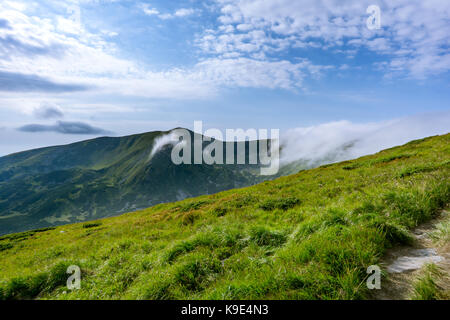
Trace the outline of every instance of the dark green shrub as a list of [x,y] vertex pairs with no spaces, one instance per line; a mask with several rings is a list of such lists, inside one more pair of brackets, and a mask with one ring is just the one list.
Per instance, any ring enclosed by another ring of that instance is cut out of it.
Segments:
[[366,215],[370,213],[379,213],[383,210],[372,202],[368,201],[364,201],[362,206],[356,208],[351,212],[354,214],[362,214]]
[[266,211],[271,211],[275,209],[287,210],[291,208],[292,208],[300,203],[300,200],[294,197],[288,197],[286,198],[272,199],[268,199],[262,202],[259,206],[262,209]]
[[192,225],[196,221],[199,216],[197,213],[193,212],[189,212],[183,216],[181,220],[182,225]]
[[66,273],[69,266],[74,264],[74,263],[66,261],[62,261],[53,266],[48,275],[47,286],[46,290],[51,291],[58,287],[67,285],[66,284],[67,280],[70,275]]
[[262,226],[258,227],[256,227],[251,230],[251,241],[260,246],[270,246],[277,247],[282,245],[286,242],[287,238],[285,234],[277,231],[272,231]]
[[31,297],[29,288],[27,278],[22,277],[18,277],[10,280],[7,285],[6,288],[4,295],[5,300],[22,299],[30,299]]
[[0,252],[3,251],[13,248],[13,245],[10,243],[0,243]]
[[40,273],[34,276],[22,277],[17,277],[10,280],[7,284],[5,289],[3,289],[3,299],[8,300],[15,300],[32,299],[39,295],[43,291],[44,291],[47,284],[48,274],[46,273]]
[[332,208],[328,210],[328,211],[324,216],[323,214],[323,219],[322,226],[324,227],[340,225],[348,225],[347,213],[344,211],[336,208]]
[[150,284],[144,289],[143,298],[143,299],[152,300],[165,300],[172,299],[172,297],[170,291],[171,281],[167,280],[157,280],[159,281],[154,281]]
[[194,250],[196,248],[196,244],[192,241],[182,241],[174,246],[168,253],[167,256],[167,260],[168,262],[172,262],[179,256]]
[[214,258],[198,256],[193,256],[190,261],[184,264],[179,267],[175,274],[175,281],[183,286],[189,290],[196,291],[202,290],[208,282],[210,282],[214,279],[216,274],[220,273],[222,270],[222,265],[220,261]]
[[353,163],[343,166],[342,169],[347,170],[353,170],[359,168],[361,168],[363,165],[363,163],[359,162],[355,162],[357,163]]
[[38,233],[49,231],[54,230],[57,228],[55,227],[44,227],[46,228],[42,228],[34,230],[33,231],[33,232]]
[[316,221],[308,221],[304,222],[299,226],[295,235],[295,239],[298,241],[302,241],[312,234],[316,232],[320,227],[320,224]]
[[83,226],[81,227],[88,229],[88,228],[92,228],[97,227],[102,225],[102,223],[100,222],[95,222],[91,223],[87,223],[83,224]]
[[408,167],[401,170],[398,175],[401,178],[407,177],[415,174],[422,173],[430,172],[438,169],[438,167],[432,166],[419,165],[419,166]]
[[194,210],[197,210],[204,206],[204,205],[209,203],[212,201],[204,200],[198,200],[200,201],[195,201],[184,204],[179,207],[179,210],[182,212],[186,212]]
[[409,158],[413,156],[412,154],[400,154],[398,155],[394,155],[381,158],[373,160],[371,163],[373,164],[384,163],[388,163],[396,160],[405,159]]
[[368,225],[374,227],[381,232],[384,236],[387,242],[387,246],[391,246],[399,244],[411,244],[413,239],[408,231],[404,228],[396,224],[396,223],[380,217],[381,218],[376,218]]
[[249,205],[256,201],[257,198],[253,196],[249,195],[245,195],[245,196],[239,198],[233,201],[232,203],[235,208],[241,208],[245,206]]
[[220,217],[225,216],[228,211],[229,210],[225,207],[222,207],[221,206],[214,208],[212,211],[213,215],[218,216],[216,217]]

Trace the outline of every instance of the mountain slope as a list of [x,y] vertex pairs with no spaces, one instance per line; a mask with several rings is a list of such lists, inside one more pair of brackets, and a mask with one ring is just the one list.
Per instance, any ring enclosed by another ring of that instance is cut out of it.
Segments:
[[32,229],[101,218],[111,216],[164,202],[176,201],[188,197],[214,193],[224,190],[251,185],[263,180],[259,175],[258,165],[229,165],[225,166],[191,165],[174,165],[170,158],[171,146],[165,147],[150,160],[150,153],[156,140],[169,132],[151,132],[131,136],[116,138],[105,137],[62,146],[45,148],[23,152],[0,158],[0,235]]
[[[324,166],[253,186],[166,204],[112,218],[5,236],[0,238],[0,297],[7,299],[40,298],[73,299],[344,299],[360,299],[368,297],[368,290],[365,285],[369,265],[379,264],[386,249],[394,245],[411,241],[408,230],[437,215],[439,211],[450,203],[450,134],[420,140],[355,160]],[[67,277],[66,270],[69,265],[79,265],[82,273],[81,290],[68,291],[65,285]]]

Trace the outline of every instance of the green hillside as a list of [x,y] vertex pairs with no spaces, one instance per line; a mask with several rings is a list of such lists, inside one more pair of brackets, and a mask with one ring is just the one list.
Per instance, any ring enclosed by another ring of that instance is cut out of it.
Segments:
[[156,139],[169,132],[151,132],[132,136],[113,138],[107,137],[84,141],[68,145],[45,148],[23,152],[0,158],[0,235],[39,228],[91,220],[112,216],[161,203],[175,201],[190,197],[213,193],[238,187],[248,186],[264,180],[259,174],[258,165],[211,166],[207,165],[174,165],[170,160],[171,146],[165,147],[149,161],[149,157]]
[[[250,187],[232,190],[173,203],[160,204],[151,208],[93,222],[73,224],[0,237],[0,296],[4,299],[287,299],[367,299],[369,292],[365,285],[367,267],[379,263],[386,249],[394,245],[412,242],[408,230],[438,214],[450,201],[450,134],[416,141],[355,160],[320,167]],[[81,290],[68,291],[65,285],[68,276],[65,272],[69,265],[79,265],[82,271]],[[86,157],[86,167],[92,165]]]

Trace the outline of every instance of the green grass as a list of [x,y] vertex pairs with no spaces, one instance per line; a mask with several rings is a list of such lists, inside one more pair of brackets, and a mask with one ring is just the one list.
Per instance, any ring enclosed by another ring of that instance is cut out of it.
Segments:
[[433,241],[439,245],[444,245],[450,243],[450,214],[447,212],[445,212],[445,215],[441,222],[435,225],[435,229],[434,231],[430,233],[430,236]]
[[[316,168],[247,188],[237,189],[174,203],[161,204],[151,208],[89,223],[89,228],[83,223],[61,226],[51,230],[4,236],[0,238],[0,296],[4,299],[299,299],[363,299],[369,297],[365,284],[367,266],[379,263],[387,248],[411,241],[410,229],[432,218],[450,203],[449,154],[450,134],[425,139],[355,160]],[[82,271],[81,290],[70,291],[64,286],[68,275],[62,272],[70,264],[79,265]]]
[[93,228],[103,225],[99,222],[94,222],[92,223],[87,223],[83,224],[83,228],[87,229],[89,228]]
[[422,271],[422,275],[414,282],[413,287],[413,293],[412,300],[445,300],[450,299],[448,292],[446,292],[436,283],[446,275],[439,267],[434,264],[429,264],[424,267]]

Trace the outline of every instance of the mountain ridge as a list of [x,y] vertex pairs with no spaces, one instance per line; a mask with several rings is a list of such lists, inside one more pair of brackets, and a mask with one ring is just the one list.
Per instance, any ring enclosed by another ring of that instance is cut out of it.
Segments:
[[[0,158],[0,234],[22,231],[29,229],[52,226],[64,223],[89,220],[114,215],[160,203],[173,201],[188,197],[199,196],[237,187],[251,185],[263,180],[257,173],[258,165],[194,165],[174,165],[170,159],[171,145],[165,146],[148,162],[148,158],[156,140],[172,131],[149,132],[121,137],[100,137],[65,145],[42,148],[21,152]],[[193,138],[194,133],[189,131]]]

